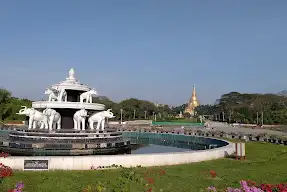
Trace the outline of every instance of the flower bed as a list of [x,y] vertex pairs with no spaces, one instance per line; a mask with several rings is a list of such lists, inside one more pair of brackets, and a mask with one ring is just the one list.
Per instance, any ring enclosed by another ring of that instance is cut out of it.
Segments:
[[252,181],[246,180],[248,181],[240,181],[241,188],[234,188],[228,187],[227,189],[219,190],[215,188],[217,187],[212,186],[208,187],[207,190],[209,192],[218,192],[222,191],[229,192],[287,192],[287,184],[284,184],[284,183],[272,185],[273,184],[267,184],[255,185],[257,184],[253,181]]
[[9,125],[23,125],[25,124],[21,121],[15,122],[17,121],[13,122],[7,122],[4,124]]
[[[287,192],[287,183],[282,183],[273,185],[271,184],[263,184],[257,185],[256,182],[249,180],[245,180],[247,181],[242,180],[240,183],[241,187],[239,188],[234,188],[228,187],[225,189],[220,190],[213,186],[208,187],[207,190],[209,192]],[[208,171],[210,172],[211,178],[215,179],[217,176],[216,171],[212,170]]]
[[[146,192],[165,191],[169,189],[167,184],[167,189],[159,188],[161,189],[155,188],[155,184],[162,176],[166,175],[166,171],[162,169],[154,168],[148,168],[145,172],[141,173],[136,172],[133,168],[122,168],[122,173],[115,181],[111,182],[100,182],[95,186],[89,186],[84,189],[83,192],[87,192],[102,191],[102,192],[115,191],[130,192],[130,186],[137,185],[137,189],[140,191]],[[206,191],[209,192],[287,192],[287,184],[282,183],[274,185],[270,184],[262,184],[258,185],[253,181],[247,180],[245,181],[240,181],[240,188],[234,188],[228,187],[224,189],[218,189],[213,186],[208,187]],[[219,179],[215,170],[205,171],[204,174],[212,179]]]
[[[13,175],[13,171],[12,170],[10,167],[5,165],[0,162],[0,185],[6,177],[9,177]],[[22,192],[22,191],[24,188],[24,183],[22,182],[18,182],[13,189],[9,189],[8,192]],[[0,158],[6,158],[10,156],[8,153],[6,153],[2,152],[1,154],[0,152]],[[3,188],[2,191],[4,190]]]

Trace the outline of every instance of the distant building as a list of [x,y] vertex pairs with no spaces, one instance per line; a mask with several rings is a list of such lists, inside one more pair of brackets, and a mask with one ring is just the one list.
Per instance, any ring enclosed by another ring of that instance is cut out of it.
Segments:
[[182,113],[182,111],[180,111],[180,113],[175,117],[178,118],[183,118],[184,117]]
[[287,94],[287,90],[284,90],[278,93],[276,94],[280,96],[285,96],[286,98]]
[[184,113],[188,113],[192,116],[196,115],[195,114],[195,108],[200,105],[196,95],[196,92],[195,85],[193,86],[192,95],[190,99],[187,104],[187,108],[186,106]]
[[161,104],[157,102],[156,102],[153,104],[157,107],[161,107],[165,106],[165,104]]

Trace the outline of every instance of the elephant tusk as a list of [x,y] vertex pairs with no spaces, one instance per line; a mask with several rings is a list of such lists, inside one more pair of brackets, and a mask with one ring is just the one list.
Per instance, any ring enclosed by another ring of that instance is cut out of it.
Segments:
[[22,114],[25,109],[20,109],[18,113],[15,114]]

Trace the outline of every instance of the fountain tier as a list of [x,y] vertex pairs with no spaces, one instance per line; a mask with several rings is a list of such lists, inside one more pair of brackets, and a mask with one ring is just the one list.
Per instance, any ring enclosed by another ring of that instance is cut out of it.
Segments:
[[101,111],[105,109],[105,105],[96,103],[88,103],[70,102],[57,102],[41,101],[37,101],[32,103],[32,107],[38,109],[52,108],[55,109],[81,109],[83,108],[89,110]]
[[57,130],[53,132],[42,130],[17,130],[9,132],[9,139],[0,142],[0,150],[14,155],[49,156],[78,155],[86,155],[109,154],[128,153],[130,150],[130,141],[122,138],[122,132],[118,132],[114,129],[106,129],[108,130],[98,132],[94,131],[87,131],[83,132],[75,130]]
[[40,111],[43,111],[44,109],[49,108],[53,109],[58,112],[61,116],[61,125],[62,129],[71,129],[74,127],[73,116],[77,111],[84,108],[84,109],[88,111],[88,113],[92,113],[95,111],[101,111],[105,109],[105,107],[103,104],[93,103],[89,103],[69,102],[59,102],[41,101],[37,101],[32,103],[32,107]]

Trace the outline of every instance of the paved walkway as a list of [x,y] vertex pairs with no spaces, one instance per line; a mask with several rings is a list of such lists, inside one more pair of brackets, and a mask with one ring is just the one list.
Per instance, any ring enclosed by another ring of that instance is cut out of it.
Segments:
[[227,132],[225,133],[238,132],[248,134],[254,134],[267,133],[269,135],[281,135],[279,136],[286,135],[287,137],[287,133],[285,133],[278,131],[266,129],[254,128],[255,129],[250,128],[240,127],[233,127],[227,124],[218,122],[209,122],[210,126],[209,127],[214,129],[217,130]]

